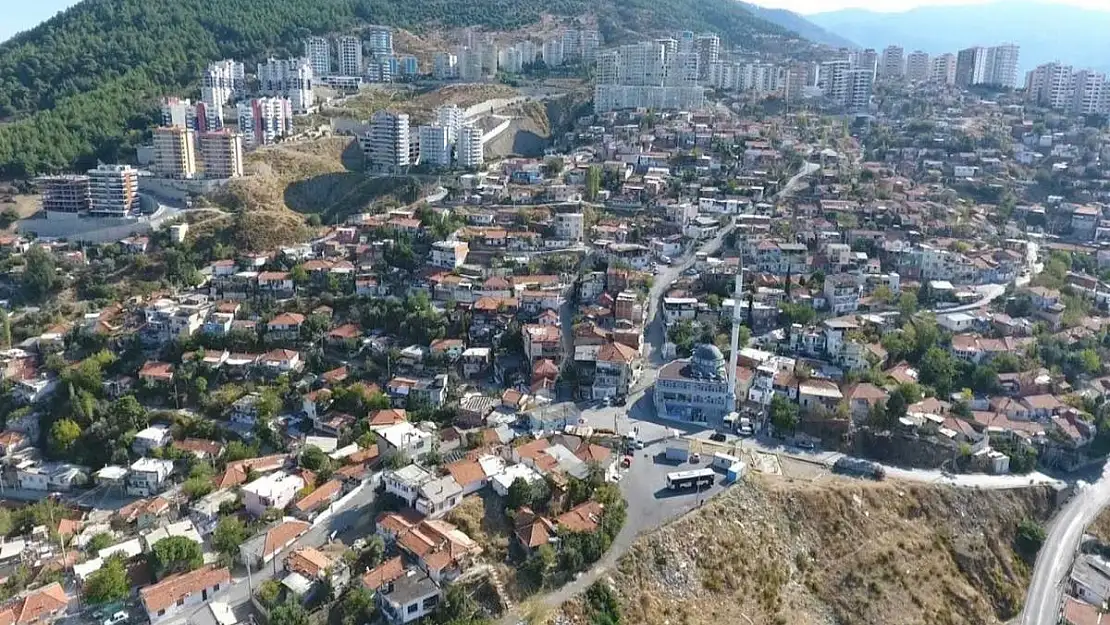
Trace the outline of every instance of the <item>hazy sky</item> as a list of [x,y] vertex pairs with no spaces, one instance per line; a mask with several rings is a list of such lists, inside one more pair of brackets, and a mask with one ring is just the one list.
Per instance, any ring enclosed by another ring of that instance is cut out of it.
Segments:
[[[899,12],[922,6],[980,4],[991,0],[750,0],[759,5],[774,8],[783,8],[804,14],[823,12],[849,8],[861,8],[874,11],[891,12]],[[1110,11],[1110,0],[1043,0],[1049,3],[1071,5],[1090,9]]]
[[0,5],[4,5],[0,13],[4,14],[0,20],[0,41],[4,41],[16,33],[29,29],[53,16],[58,12],[76,4],[78,0],[35,0],[31,1],[19,0],[0,0]]

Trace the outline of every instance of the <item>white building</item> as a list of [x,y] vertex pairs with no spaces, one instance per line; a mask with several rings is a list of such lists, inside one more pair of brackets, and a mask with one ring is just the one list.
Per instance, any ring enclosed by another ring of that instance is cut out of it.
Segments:
[[291,101],[285,98],[264,97],[237,104],[239,128],[244,145],[249,148],[255,148],[275,143],[279,139],[293,134],[293,111]]
[[928,80],[931,75],[932,68],[929,55],[925,52],[919,50],[913,52],[908,55],[906,63],[906,79],[910,81],[922,82]]
[[1081,70],[1073,73],[1072,84],[1072,91],[1071,112],[1082,115],[1105,113],[1110,107],[1110,88],[1107,84],[1107,79],[1104,73],[1087,70]]
[[230,588],[232,582],[229,569],[209,565],[193,571],[168,577],[157,583],[140,589],[140,597],[149,621],[152,625],[180,618],[182,614],[191,614],[196,607],[209,602],[220,593]]
[[453,145],[458,139],[458,135],[465,122],[465,116],[464,111],[455,105],[445,105],[435,109],[435,124],[441,126],[447,130],[448,135],[447,137],[448,143]]
[[336,41],[336,45],[338,65],[338,73],[343,76],[360,76],[363,72],[363,47],[362,42],[358,37],[352,36],[341,36]]
[[214,112],[220,111],[222,107],[232,102],[234,98],[244,93],[246,89],[246,80],[244,64],[229,60],[224,60],[208,65],[202,77],[201,94],[201,101]]
[[1020,46],[1010,43],[987,48],[984,66],[983,84],[1009,88],[1015,87],[1017,82],[1017,70],[1020,53]]
[[1066,109],[1073,100],[1074,87],[1072,66],[1053,62],[1039,66],[1027,74],[1026,89],[1027,97],[1039,104],[1051,108],[1061,110]]
[[94,216],[124,216],[137,208],[139,199],[138,192],[138,171],[128,165],[112,165],[100,164],[97,168],[88,170],[90,199],[89,204],[89,213]]
[[424,456],[431,451],[434,438],[432,434],[420,429],[411,423],[405,421],[378,429],[379,447],[383,456],[402,454],[406,457],[414,459]]
[[454,270],[462,266],[465,262],[469,251],[469,247],[467,243],[463,241],[439,241],[433,244],[430,257],[430,265],[450,270]]
[[422,570],[413,568],[404,572],[400,578],[394,580],[375,595],[379,607],[386,620],[392,625],[407,625],[435,612],[440,602],[441,591],[438,585]]
[[946,85],[954,85],[956,81],[956,76],[957,60],[955,55],[949,53],[940,55],[934,58],[932,62],[930,81],[934,83]]
[[402,171],[410,165],[410,153],[409,118],[407,114],[382,110],[374,113],[371,119],[370,129],[365,135],[363,141],[363,149],[370,168],[377,171],[390,172]]
[[891,79],[900,79],[905,75],[906,67],[906,62],[904,49],[900,46],[892,45],[884,49],[879,66],[879,75],[884,78]]
[[378,26],[370,29],[367,34],[367,38],[366,42],[367,48],[372,55],[379,58],[390,57],[393,53],[393,41],[392,30],[387,27]]
[[305,55],[312,69],[314,76],[323,77],[331,75],[331,47],[329,41],[323,37],[310,37],[304,42]]
[[456,157],[460,168],[467,169],[476,169],[481,168],[484,162],[484,149],[483,134],[480,128],[465,126],[459,129],[458,141],[456,147]]
[[450,167],[452,160],[452,147],[449,141],[449,134],[447,129],[439,125],[419,126],[418,132],[420,151],[420,164],[436,167]]
[[544,42],[542,48],[542,57],[545,65],[552,67],[560,66],[564,64],[564,47],[562,38],[556,38]]
[[705,91],[703,87],[662,87],[611,85],[595,85],[594,110],[599,113],[616,110],[638,108],[660,110],[699,110],[705,106]]
[[972,47],[958,51],[957,57],[957,66],[955,84],[961,87],[983,84],[987,75],[986,67],[987,53],[986,49],[982,47]]
[[420,487],[435,478],[426,470],[415,464],[411,464],[396,470],[387,471],[383,474],[382,479],[386,491],[406,501],[407,505],[412,507],[419,496]]
[[281,472],[275,472],[257,479],[245,485],[241,488],[244,506],[247,512],[257,518],[263,516],[267,510],[271,508],[282,510],[296,498],[298,492],[306,485],[301,477]]
[[156,424],[148,427],[137,433],[132,444],[132,449],[136,454],[145,455],[156,449],[164,448],[172,439],[171,431],[168,425]]
[[577,212],[571,212],[569,213],[556,213],[554,216],[554,225],[555,235],[557,239],[579,243],[584,240],[584,218],[583,213]]
[[433,65],[433,77],[437,80],[447,80],[458,77],[457,71],[458,57],[454,54],[445,52],[441,52],[436,55]]
[[261,95],[289,98],[293,113],[305,114],[315,109],[314,70],[308,58],[275,59],[271,58],[263,63],[259,63],[257,72]]
[[172,461],[152,458],[141,458],[130,466],[130,472],[126,481],[126,490],[129,495],[144,497],[149,497],[165,490],[167,486],[167,479],[173,473],[174,465]]

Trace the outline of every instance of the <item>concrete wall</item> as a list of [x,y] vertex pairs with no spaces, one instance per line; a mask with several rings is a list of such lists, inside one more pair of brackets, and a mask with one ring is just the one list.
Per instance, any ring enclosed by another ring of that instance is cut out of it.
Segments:
[[149,193],[156,196],[176,200],[183,200],[192,195],[205,195],[210,194],[222,188],[228,183],[228,179],[218,180],[205,179],[189,180],[180,180],[142,176],[140,180],[140,193]]
[[148,217],[134,219],[114,218],[93,218],[54,214],[54,218],[21,220],[17,224],[17,229],[20,233],[33,234],[39,238],[60,239],[98,244],[115,242],[132,235],[149,233],[177,215],[176,211],[168,210],[164,207]]

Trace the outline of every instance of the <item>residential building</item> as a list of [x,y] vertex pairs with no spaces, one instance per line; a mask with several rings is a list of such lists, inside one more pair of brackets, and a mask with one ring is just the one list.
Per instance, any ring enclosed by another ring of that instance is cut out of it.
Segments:
[[956,86],[964,88],[974,85],[982,84],[986,75],[986,49],[981,47],[973,47],[958,51],[955,81]]
[[97,168],[88,170],[90,198],[89,213],[95,216],[116,217],[127,216],[137,209],[139,204],[138,187],[138,171],[128,165],[112,165],[100,164]]
[[259,81],[260,93],[265,96],[287,98],[294,113],[305,114],[314,110],[316,105],[314,87],[316,74],[308,58],[275,59],[270,57],[266,62],[258,64],[257,76]]
[[332,74],[331,67],[331,47],[329,41],[323,37],[311,37],[306,40],[304,45],[306,57],[314,75],[320,77],[330,76]]
[[481,129],[473,126],[464,126],[458,130],[458,141],[456,147],[456,156],[460,169],[480,169],[484,162],[484,148],[483,135]]
[[153,172],[160,177],[176,179],[191,179],[197,176],[196,149],[196,134],[192,129],[172,126],[154,129],[153,134],[154,160],[151,168]]
[[553,216],[555,235],[556,239],[569,241],[573,243],[581,243],[584,239],[584,217],[582,212],[570,212],[568,213],[557,213]]
[[44,211],[64,213],[83,213],[89,211],[91,199],[90,180],[89,175],[58,175],[40,177],[36,179],[42,198],[42,207]]
[[380,58],[385,58],[393,55],[394,51],[393,44],[393,35],[392,31],[389,27],[379,26],[374,26],[366,32],[366,46],[373,57]]
[[283,509],[296,498],[297,493],[305,486],[305,482],[300,476],[292,475],[282,472],[275,472],[257,479],[241,487],[245,510],[256,518],[261,517],[271,508],[279,510]]
[[653,394],[653,399],[657,414],[662,418],[681,420],[714,425],[721,424],[725,416],[736,410],[736,405],[729,405],[727,361],[717,346],[703,344],[696,346],[691,358],[675,360],[663,366],[659,371]]
[[929,55],[925,52],[918,50],[909,54],[907,58],[906,69],[906,79],[910,81],[921,82],[929,80],[932,68]]
[[433,475],[418,465],[410,464],[399,469],[385,472],[382,477],[386,491],[406,501],[408,506],[413,507],[419,495],[420,487],[435,478]]
[[71,600],[60,583],[55,582],[43,587],[23,593],[0,608],[0,623],[5,623],[11,625],[49,625],[57,620],[64,618]]
[[172,437],[169,426],[158,424],[154,424],[142,430],[136,434],[132,444],[132,450],[139,455],[145,455],[150,453],[154,450],[163,448],[172,441]]
[[338,73],[342,76],[361,76],[363,72],[363,45],[361,39],[355,36],[339,36],[336,41],[336,46],[338,65]]
[[237,106],[239,129],[244,145],[249,148],[255,148],[275,143],[282,138],[293,134],[293,111],[291,102],[288,98],[264,97],[241,103]]
[[[209,64],[202,76],[201,85],[201,100],[214,117],[219,118],[223,107],[233,102],[234,99],[245,92],[246,86],[245,68],[242,63],[229,60],[223,60],[218,62]],[[215,129],[212,125],[205,129]]]
[[1000,87],[1011,88],[1017,87],[1017,70],[1020,52],[1019,46],[1011,43],[1006,43],[998,46],[993,46],[987,49],[984,65],[983,84]]
[[469,248],[468,243],[461,241],[440,241],[433,244],[429,262],[432,266],[444,268],[450,270],[454,270],[465,264]]
[[450,135],[448,129],[439,125],[419,126],[418,132],[420,152],[420,164],[436,167],[449,167],[452,163],[452,146],[449,139]]
[[1072,97],[1070,111],[1075,114],[1084,115],[1100,114],[1110,112],[1110,86],[1107,82],[1106,74],[1089,70],[1081,70],[1073,73],[1072,84]]
[[376,429],[379,440],[379,449],[382,456],[387,457],[399,454],[411,459],[417,459],[432,451],[435,436],[406,421]]
[[849,274],[836,274],[827,277],[824,286],[824,293],[828,308],[836,315],[840,315],[852,313],[858,310],[860,296],[862,295],[862,288],[856,276]]
[[707,79],[710,67],[719,60],[720,52],[720,39],[716,34],[709,33],[698,35],[695,40],[695,45],[697,56],[699,79],[703,80]]
[[167,486],[168,477],[172,474],[174,466],[172,461],[149,458],[141,458],[130,466],[130,471],[126,479],[126,490],[129,495],[144,497],[150,497],[163,491]]
[[1071,66],[1055,62],[1039,65],[1027,74],[1026,87],[1026,97],[1043,106],[1060,110],[1066,109],[1073,99],[1073,72]]
[[944,85],[955,85],[957,60],[955,55],[949,53],[937,56],[932,61],[931,76],[930,78],[931,82]]
[[884,78],[889,79],[900,79],[905,76],[906,66],[906,62],[904,49],[900,46],[892,45],[884,49],[879,67],[879,75]]
[[458,57],[454,54],[445,52],[441,52],[436,55],[433,65],[433,78],[437,80],[445,80],[457,77],[457,73]]
[[219,593],[231,586],[231,576],[228,568],[209,565],[193,571],[171,576],[157,583],[140,589],[139,593],[142,604],[152,625],[174,619],[191,608],[211,601]]
[[399,172],[405,170],[410,164],[409,116],[405,114],[382,110],[374,113],[371,119],[371,127],[364,137],[363,148],[370,168],[377,171],[388,172]]
[[212,132],[203,132],[198,135],[198,149],[200,157],[200,165],[205,179],[223,179],[238,178],[243,176],[243,143],[242,136],[237,132],[229,130],[223,130]]
[[386,584],[375,595],[375,600],[386,620],[392,625],[404,625],[418,620],[434,612],[440,602],[441,590],[427,574],[416,569],[409,569],[401,576]]

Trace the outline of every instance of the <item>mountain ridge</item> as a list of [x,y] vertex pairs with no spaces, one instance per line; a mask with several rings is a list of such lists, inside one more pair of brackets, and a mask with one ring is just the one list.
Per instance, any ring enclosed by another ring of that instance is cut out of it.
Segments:
[[801,36],[813,42],[837,48],[858,48],[859,46],[853,42],[813,23],[803,15],[789,10],[759,6],[753,3],[738,1],[755,16],[776,24]]
[[[880,50],[888,45],[901,45],[908,51],[920,49],[932,54],[951,52],[978,45],[988,46],[1010,41],[1021,46],[1020,72],[1024,72],[1040,64],[1057,60],[1083,68],[1110,69],[1110,43],[1104,34],[1110,31],[1110,11],[1100,11],[1028,0],[1007,0],[986,4],[956,5],[920,7],[900,13],[882,13],[859,9],[849,9],[805,15],[810,22],[866,47]],[[1050,22],[1054,28],[1044,28]]]

